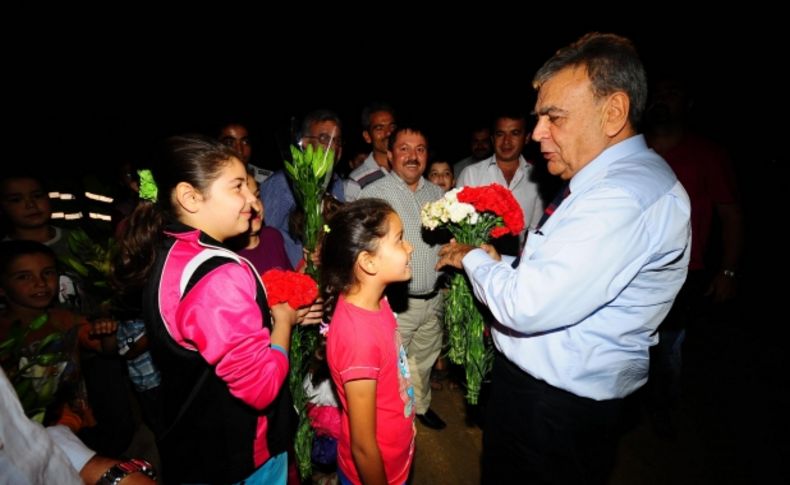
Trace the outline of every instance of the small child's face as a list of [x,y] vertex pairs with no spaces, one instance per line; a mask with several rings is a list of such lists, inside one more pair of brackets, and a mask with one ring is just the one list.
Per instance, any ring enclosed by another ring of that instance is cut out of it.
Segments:
[[258,183],[253,176],[247,174],[247,186],[255,198],[255,200],[251,205],[253,210],[253,214],[250,223],[250,234],[259,234],[262,228],[264,213],[264,208],[260,196],[260,188]]
[[57,295],[58,285],[58,276],[54,260],[51,256],[44,254],[26,254],[19,257],[10,264],[7,273],[2,276],[2,287],[0,293],[5,299],[10,308],[16,306],[31,309],[47,309]]
[[375,255],[378,264],[379,272],[383,282],[388,283],[410,280],[412,273],[412,269],[410,263],[411,255],[413,248],[411,244],[403,238],[403,228],[402,223],[398,215],[394,213],[390,213],[387,218],[388,226],[388,232],[384,237],[380,239]]
[[431,166],[428,178],[431,182],[437,185],[446,191],[451,190],[454,186],[455,183],[453,171],[448,162],[434,162]]
[[51,209],[48,195],[36,180],[27,178],[13,178],[5,181],[0,188],[0,207],[13,226],[19,228],[33,229],[48,224],[51,216]]

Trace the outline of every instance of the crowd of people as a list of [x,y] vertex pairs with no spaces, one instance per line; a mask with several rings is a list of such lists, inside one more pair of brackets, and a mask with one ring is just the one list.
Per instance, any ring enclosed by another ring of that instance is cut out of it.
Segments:
[[[436,433],[448,425],[432,407],[431,373],[444,348],[445,272],[464,271],[477,298],[490,312],[489,328],[496,351],[485,410],[482,463],[482,483],[605,483],[613,467],[625,399],[650,381],[652,407],[666,429],[679,388],[680,350],[691,306],[709,292],[721,300],[733,297],[741,243],[741,218],[728,159],[712,145],[686,132],[683,87],[656,84],[649,103],[647,74],[631,41],[618,35],[592,33],[557,51],[534,75],[536,124],[532,129],[525,114],[515,110],[499,112],[489,128],[476,127],[470,135],[471,156],[455,164],[433,153],[426,130],[398,119],[391,105],[375,102],[362,111],[362,139],[372,147],[367,158],[354,156],[347,178],[332,173],[324,200],[325,227],[316,253],[307,253],[303,241],[303,210],[286,173],[254,166],[248,128],[234,120],[212,134],[171,136],[132,181],[135,195],[116,227],[118,246],[107,269],[108,283],[117,292],[115,309],[96,304],[79,270],[64,271],[61,260],[70,258],[69,232],[52,224],[49,198],[42,182],[34,174],[4,175],[0,190],[5,239],[0,245],[0,356],[3,411],[0,423],[0,481],[27,483],[55,475],[105,484],[120,476],[146,483],[155,476],[147,461],[101,458],[79,441],[107,456],[122,456],[133,434],[129,395],[136,394],[142,419],[155,436],[164,483],[287,483],[292,466],[295,414],[287,379],[293,328],[328,323],[325,345],[306,384],[316,405],[336,407],[340,423],[326,427],[336,447],[336,479],[343,484],[407,484],[415,454],[416,421]],[[506,243],[474,247],[422,229],[420,210],[453,188],[496,183],[508,188],[523,211],[525,230]],[[270,269],[303,271],[308,260],[319,267],[320,297],[302,308],[272,302],[260,276]],[[342,163],[344,126],[335,112],[321,109],[307,114],[294,137],[295,145],[330,148]],[[561,188],[553,201],[543,201],[536,161],[525,158],[525,145],[533,139]],[[722,220],[724,239],[722,267],[707,272],[702,257],[715,212]],[[20,443],[53,459],[19,456]]]

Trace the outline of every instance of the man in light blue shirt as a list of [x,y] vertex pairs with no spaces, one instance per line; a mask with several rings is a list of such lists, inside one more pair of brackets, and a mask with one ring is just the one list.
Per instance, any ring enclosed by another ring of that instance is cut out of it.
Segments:
[[439,267],[447,264],[467,270],[476,295],[490,309],[496,320],[492,333],[497,350],[483,444],[483,483],[606,483],[617,450],[617,423],[622,407],[622,399],[646,383],[649,364],[649,347],[657,342],[656,331],[686,277],[690,249],[689,199],[666,162],[649,148],[635,130],[644,109],[647,89],[645,72],[630,40],[610,34],[589,34],[555,54],[536,74],[533,84],[539,91],[535,109],[538,119],[532,138],[540,143],[550,173],[568,181],[570,191],[537,230],[529,234],[517,268],[487,245],[482,249],[453,243],[442,248]]

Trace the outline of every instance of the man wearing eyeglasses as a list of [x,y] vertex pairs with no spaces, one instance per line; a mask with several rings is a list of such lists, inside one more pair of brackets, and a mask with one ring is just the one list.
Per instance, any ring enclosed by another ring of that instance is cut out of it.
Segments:
[[[303,256],[302,243],[290,233],[288,224],[290,215],[296,207],[296,201],[284,170],[278,170],[261,185],[261,198],[265,211],[265,222],[266,226],[278,228],[284,237],[286,253],[293,267],[296,267]],[[300,131],[297,137],[297,142],[303,149],[308,145],[316,146],[321,145],[326,149],[331,148],[335,150],[335,161],[340,160],[342,153],[342,124],[337,114],[330,110],[320,109],[308,113],[303,120]],[[343,182],[337,175],[333,173],[329,188],[330,193],[340,201],[344,201]]]
[[368,144],[372,145],[372,151],[362,164],[351,172],[348,179],[345,183],[345,200],[349,202],[359,198],[360,191],[366,186],[388,174],[390,167],[387,154],[389,136],[396,127],[394,111],[390,106],[382,103],[372,103],[363,110],[362,115],[363,137]]

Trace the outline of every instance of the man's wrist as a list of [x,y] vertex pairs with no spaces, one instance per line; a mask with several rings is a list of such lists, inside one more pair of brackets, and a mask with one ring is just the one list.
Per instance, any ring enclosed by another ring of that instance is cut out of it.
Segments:
[[152,465],[147,461],[140,459],[133,459],[126,461],[117,463],[104,472],[95,485],[117,485],[127,476],[133,473],[140,472],[144,474],[152,480],[156,480],[156,474]]

